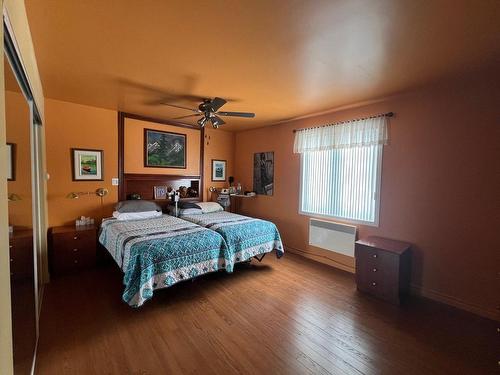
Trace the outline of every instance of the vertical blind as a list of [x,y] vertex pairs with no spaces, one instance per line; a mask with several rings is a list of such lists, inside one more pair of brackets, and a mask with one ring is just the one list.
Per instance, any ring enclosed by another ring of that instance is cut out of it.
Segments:
[[356,221],[375,223],[377,219],[378,185],[379,167],[382,150],[382,145],[369,146],[353,148],[346,148],[307,152],[302,154],[301,199],[301,211],[305,213],[322,215],[343,218]]
[[378,223],[379,192],[383,146],[388,141],[386,119],[382,117],[366,119],[341,124],[303,130],[296,133],[294,152],[301,154],[301,178],[300,209],[301,213],[329,216],[367,223]]

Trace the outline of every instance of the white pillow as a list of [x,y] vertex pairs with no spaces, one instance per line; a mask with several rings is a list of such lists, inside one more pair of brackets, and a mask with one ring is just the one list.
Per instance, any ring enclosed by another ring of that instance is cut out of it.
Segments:
[[118,220],[136,220],[152,218],[158,217],[162,216],[162,212],[154,211],[132,212],[121,213],[117,211],[114,211],[112,216]]
[[217,212],[225,210],[224,209],[219,203],[215,202],[198,202],[200,203],[196,203],[202,210],[203,213],[210,213]]

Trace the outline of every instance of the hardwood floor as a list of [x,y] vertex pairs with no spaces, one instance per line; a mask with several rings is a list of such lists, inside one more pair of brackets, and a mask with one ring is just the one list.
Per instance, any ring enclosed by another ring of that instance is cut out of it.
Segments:
[[289,253],[279,260],[268,255],[261,264],[240,267],[232,274],[216,273],[156,292],[154,297],[141,308],[134,310],[121,301],[121,275],[115,267],[97,269],[74,276],[57,279],[46,286],[41,317],[41,331],[37,359],[36,374],[327,374],[491,374],[497,372],[498,338],[496,323],[446,306],[425,300],[415,299],[399,308],[357,293],[352,275]]

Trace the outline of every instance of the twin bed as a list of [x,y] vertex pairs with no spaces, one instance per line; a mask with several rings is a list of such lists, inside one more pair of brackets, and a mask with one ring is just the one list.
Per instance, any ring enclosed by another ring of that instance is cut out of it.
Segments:
[[122,297],[125,302],[134,307],[140,306],[153,296],[153,291],[208,273],[222,270],[232,272],[236,263],[247,261],[254,257],[262,256],[276,249],[276,256],[281,257],[284,251],[279,233],[275,225],[268,221],[248,217],[223,211],[197,214],[190,214],[187,209],[185,214],[181,214],[180,218],[168,215],[150,218],[121,220],[117,219],[108,219],[103,221],[99,238],[100,243],[106,248],[123,272],[125,289]]

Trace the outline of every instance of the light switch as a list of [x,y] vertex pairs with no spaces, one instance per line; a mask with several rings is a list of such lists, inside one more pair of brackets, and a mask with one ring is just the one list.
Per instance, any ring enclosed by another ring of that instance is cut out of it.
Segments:
[[111,182],[113,186],[118,186],[119,184],[119,179],[117,178],[112,178],[112,181]]

